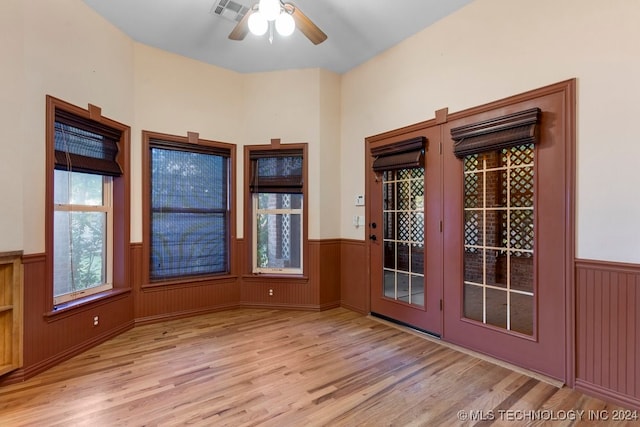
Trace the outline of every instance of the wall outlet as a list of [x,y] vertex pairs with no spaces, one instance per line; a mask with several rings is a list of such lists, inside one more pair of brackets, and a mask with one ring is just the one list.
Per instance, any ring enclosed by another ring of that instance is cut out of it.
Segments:
[[94,316],[93,319],[93,327],[98,326],[99,322],[99,316]]

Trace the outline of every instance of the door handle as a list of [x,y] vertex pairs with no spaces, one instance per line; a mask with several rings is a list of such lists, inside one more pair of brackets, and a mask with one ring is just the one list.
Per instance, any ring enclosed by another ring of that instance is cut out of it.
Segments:
[[373,241],[376,241],[377,240],[377,236],[375,234],[371,234],[370,236],[369,234],[369,239]]

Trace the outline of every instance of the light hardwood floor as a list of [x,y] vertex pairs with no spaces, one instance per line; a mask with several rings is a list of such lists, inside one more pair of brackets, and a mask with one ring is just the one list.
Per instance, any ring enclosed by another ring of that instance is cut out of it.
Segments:
[[[386,426],[491,425],[518,426],[527,424],[518,418],[536,416],[561,418],[584,411],[581,424],[570,420],[556,420],[551,425],[599,425],[588,420],[589,411],[605,411],[609,414],[618,408],[570,389],[558,387],[447,347],[409,332],[344,309],[335,309],[323,312],[307,312],[252,309],[239,309],[138,327],[22,383],[0,387],[0,426],[156,426],[191,425],[222,426],[260,425],[271,426]],[[463,420],[464,416],[474,416],[476,420]],[[607,426],[624,425],[608,421]],[[536,420],[535,425],[549,424]]]

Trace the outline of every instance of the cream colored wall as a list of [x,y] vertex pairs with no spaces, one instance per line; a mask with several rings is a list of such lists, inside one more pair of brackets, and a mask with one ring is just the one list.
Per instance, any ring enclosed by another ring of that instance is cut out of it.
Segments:
[[24,79],[22,71],[22,64],[24,60],[23,38],[21,24],[23,20],[24,6],[20,0],[8,0],[0,3],[0,56],[3,60],[0,69],[0,107],[0,126],[3,130],[0,142],[0,252],[18,250],[23,249],[23,191],[21,178],[23,169],[22,130],[21,122],[24,105],[23,95],[24,85]]
[[[44,252],[45,134],[45,96],[48,94],[86,108],[89,103],[100,106],[104,115],[125,123],[133,122],[131,95],[133,88],[133,45],[131,40],[97,15],[79,0],[58,0],[54,2],[24,0],[20,1],[3,1],[0,6],[4,31],[10,32],[3,41],[1,50],[8,49],[12,55],[3,57],[2,92],[16,99],[8,105],[2,105],[4,110],[15,104],[15,111],[0,115],[5,129],[13,129],[11,138],[0,142],[2,156],[0,163],[3,185],[10,183],[16,190],[2,190],[2,205],[0,211],[1,249],[22,249],[26,254]],[[19,161],[15,162],[3,155],[17,152]],[[5,198],[18,205],[5,209]]]
[[[238,166],[241,167],[242,150],[240,130],[243,126],[244,104],[242,93],[243,83],[243,75],[140,44],[136,43],[134,49],[134,98],[135,119],[132,125],[132,163],[134,167],[132,173],[132,228],[131,241],[142,242],[142,158],[141,131],[145,130],[187,137],[187,132],[197,132],[202,139],[238,144],[237,150]],[[238,231],[241,231],[241,221],[238,221]],[[241,208],[241,199],[236,202]]]
[[[322,161],[323,152],[327,150],[326,144],[335,144],[332,136],[338,137],[338,127],[335,123],[335,113],[330,112],[328,106],[334,105],[334,111],[339,108],[339,99],[336,94],[340,79],[330,73],[315,69],[306,69],[278,72],[246,74],[245,78],[245,122],[243,128],[243,139],[245,144],[269,144],[271,139],[281,139],[281,143],[308,142],[308,150],[309,180],[308,184],[309,198],[309,228],[308,235],[310,239],[317,239],[338,231],[330,225],[339,214],[338,208],[326,215],[322,213],[324,181],[327,175],[337,173],[326,168]],[[328,177],[329,181],[334,181],[334,177]]]
[[[339,129],[335,117],[339,108],[339,75],[315,69],[265,73],[241,74],[202,63],[140,44],[135,44],[135,123],[132,134],[132,163],[138,167],[133,171],[132,202],[132,241],[142,241],[141,171],[141,130],[147,130],[185,136],[188,131],[198,132],[201,138],[237,144],[237,236],[243,238],[243,147],[247,144],[269,144],[272,138],[280,138],[282,143],[309,142],[309,237],[313,239],[322,237],[321,228],[340,214],[336,209],[326,215],[319,215],[323,188],[318,177],[325,173],[332,175],[329,180],[334,182],[336,174],[334,170],[322,171],[321,152],[325,149],[323,132],[332,137],[330,143],[337,148],[339,141]],[[338,231],[335,224],[330,230],[336,238]],[[321,105],[321,99],[328,99]]]
[[351,202],[353,194],[364,191],[364,137],[433,118],[435,110],[448,106],[450,113],[574,77],[578,78],[577,139],[577,256],[583,258],[630,262],[640,262],[640,197],[636,197],[639,180],[636,172],[640,149],[634,123],[640,115],[640,79],[640,26],[636,24],[640,11],[640,2],[632,0],[612,0],[604,6],[600,0],[541,0],[535,1],[478,0],[343,76],[342,85],[342,159],[350,159],[342,164],[342,237],[364,239],[364,231],[351,228],[349,217],[360,212]]
[[316,189],[319,199],[318,211],[310,211],[313,216],[317,215],[320,221],[320,230],[318,238],[327,239],[340,237],[341,189],[341,165],[343,161],[340,157],[340,108],[341,76],[331,72],[322,70],[320,74],[320,92],[319,96],[320,114],[320,143],[318,160],[318,185]]
[[[45,95],[49,94],[84,108],[90,103],[101,107],[104,115],[131,126],[131,241],[142,241],[142,221],[141,130],[148,130],[185,136],[188,131],[198,132],[201,138],[237,144],[237,179],[238,237],[243,237],[242,208],[242,156],[244,144],[268,144],[271,138],[281,138],[283,142],[308,142],[310,158],[310,239],[323,237],[322,227],[333,237],[339,236],[338,209],[319,216],[322,199],[331,199],[322,193],[320,174],[329,173],[328,181],[335,184],[338,173],[330,168],[324,172],[321,156],[329,156],[329,147],[337,147],[339,142],[339,76],[322,70],[296,70],[272,73],[240,74],[135,43],[79,0],[62,0],[51,2],[8,0],[0,5],[3,40],[12,40],[0,46],[0,52],[8,59],[0,70],[3,84],[1,115],[6,137],[0,144],[0,176],[3,182],[1,197],[3,201],[0,210],[0,251],[23,249],[27,254],[44,252],[45,132]],[[329,144],[321,145],[326,137]]]

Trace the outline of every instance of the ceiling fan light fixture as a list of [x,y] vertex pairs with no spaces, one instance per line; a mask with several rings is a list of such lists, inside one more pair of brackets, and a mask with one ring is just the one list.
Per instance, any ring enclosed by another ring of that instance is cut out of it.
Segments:
[[249,16],[248,21],[248,26],[251,33],[257,36],[262,36],[267,32],[269,24],[262,14],[258,12],[254,12]]
[[258,9],[260,14],[268,21],[273,21],[277,19],[281,11],[281,7],[280,0],[260,0]]
[[289,36],[294,32],[295,28],[295,22],[292,16],[288,12],[283,11],[277,18],[275,23],[276,29],[279,34],[283,36]]

